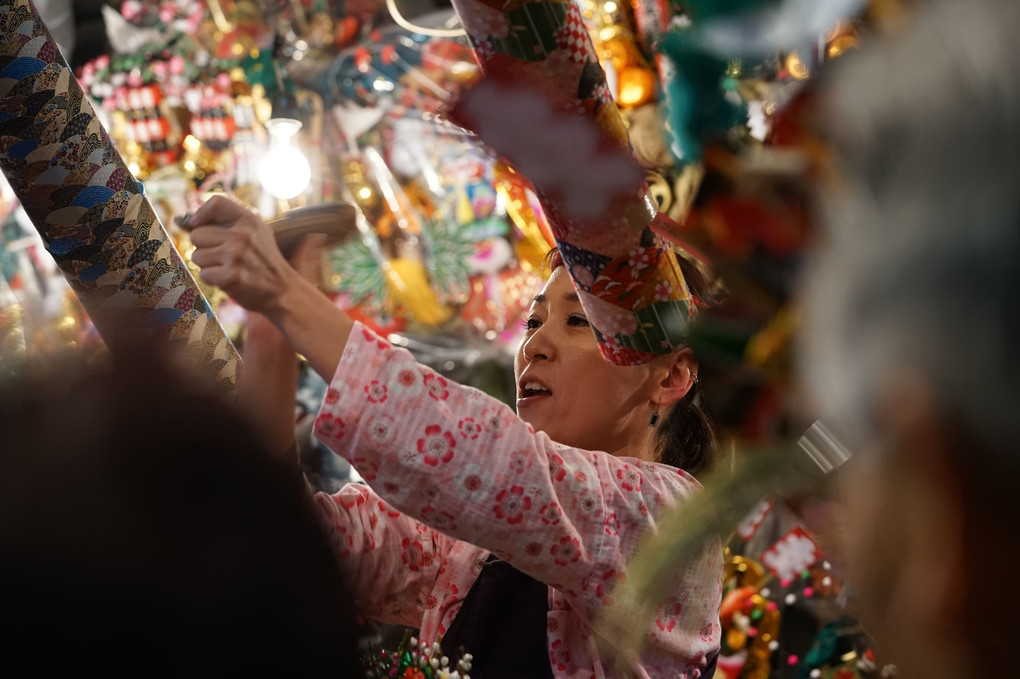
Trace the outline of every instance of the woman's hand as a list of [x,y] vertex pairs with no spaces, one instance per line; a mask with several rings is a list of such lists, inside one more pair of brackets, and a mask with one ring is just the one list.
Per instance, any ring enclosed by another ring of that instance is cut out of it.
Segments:
[[288,292],[295,287],[301,277],[288,263],[278,248],[271,229],[260,217],[226,197],[216,196],[204,204],[184,226],[191,231],[191,241],[196,248],[191,259],[200,269],[203,280],[222,289],[246,309],[266,314],[271,317],[279,311]]
[[[191,259],[201,270],[202,279],[221,288],[246,309],[264,314],[283,334],[295,350],[304,355],[314,370],[327,381],[332,379],[354,323],[322,293],[318,287],[287,262],[276,244],[271,228],[258,216],[228,198],[217,196],[205,203],[183,226],[190,231],[195,250]],[[320,256],[322,242],[314,242],[297,254],[295,264],[302,269],[315,269],[315,258]]]

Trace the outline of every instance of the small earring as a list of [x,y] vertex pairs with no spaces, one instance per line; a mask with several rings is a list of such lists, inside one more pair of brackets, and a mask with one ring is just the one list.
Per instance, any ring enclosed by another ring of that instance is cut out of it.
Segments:
[[648,425],[653,428],[656,427],[660,417],[659,410],[659,405],[660,404],[656,403],[656,409],[651,415],[648,421]]

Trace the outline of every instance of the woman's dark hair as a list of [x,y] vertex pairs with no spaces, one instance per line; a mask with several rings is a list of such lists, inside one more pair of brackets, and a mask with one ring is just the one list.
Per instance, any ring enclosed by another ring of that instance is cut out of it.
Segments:
[[[700,403],[701,384],[698,380],[685,396],[664,412],[657,426],[656,449],[656,460],[696,476],[711,469],[713,464],[716,438],[715,427]],[[710,301],[712,289],[707,273],[683,252],[677,252],[677,260],[692,296],[702,306]],[[546,255],[545,266],[549,273],[564,265],[562,254],[555,247]]]

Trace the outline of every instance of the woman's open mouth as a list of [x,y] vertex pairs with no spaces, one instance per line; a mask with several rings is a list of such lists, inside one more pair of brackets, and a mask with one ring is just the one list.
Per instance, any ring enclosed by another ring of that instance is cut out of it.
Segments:
[[518,406],[527,405],[552,396],[551,390],[542,383],[534,379],[530,379],[522,382],[519,386],[517,402]]

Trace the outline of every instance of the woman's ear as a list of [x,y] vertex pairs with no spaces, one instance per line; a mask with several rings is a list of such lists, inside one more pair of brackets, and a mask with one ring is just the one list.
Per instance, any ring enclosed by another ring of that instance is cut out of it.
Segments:
[[691,349],[685,348],[665,358],[667,362],[665,375],[658,385],[657,393],[653,396],[656,403],[663,406],[669,405],[683,398],[693,387],[697,379],[699,365]]

